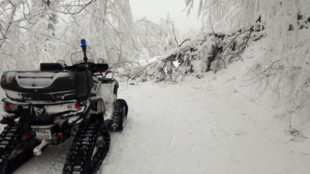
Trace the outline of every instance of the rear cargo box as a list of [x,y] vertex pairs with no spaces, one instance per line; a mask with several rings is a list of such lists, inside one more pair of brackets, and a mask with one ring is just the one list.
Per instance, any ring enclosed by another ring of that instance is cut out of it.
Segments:
[[[82,99],[88,97],[92,88],[94,84],[92,79],[92,75],[89,71],[88,76],[88,82],[86,80],[86,72],[78,72],[60,71],[56,72],[52,71],[22,71],[14,72],[5,72],[1,79],[1,86],[5,91],[7,97],[13,100],[22,101],[28,100],[47,101],[57,101],[78,99]],[[89,85],[90,89],[88,87],[87,82]]]

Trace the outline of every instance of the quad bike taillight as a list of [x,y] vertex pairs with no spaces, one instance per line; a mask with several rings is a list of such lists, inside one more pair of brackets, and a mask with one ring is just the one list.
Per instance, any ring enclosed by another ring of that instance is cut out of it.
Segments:
[[13,111],[17,110],[18,106],[14,104],[7,102],[5,102],[4,109],[8,111]]
[[80,109],[81,105],[80,107],[80,104],[76,103],[74,107],[76,108],[74,109]]
[[5,103],[5,105],[6,109],[11,110],[12,108],[12,104],[10,103]]
[[78,103],[73,104],[75,103],[70,103],[72,104],[68,104],[66,105],[67,109],[72,109],[79,110],[81,107],[82,106]]
[[61,133],[58,134],[60,135],[58,135],[60,139],[61,139],[65,136]]
[[7,73],[3,74],[1,81],[1,82],[6,83],[11,83],[16,74],[16,72],[5,72]]

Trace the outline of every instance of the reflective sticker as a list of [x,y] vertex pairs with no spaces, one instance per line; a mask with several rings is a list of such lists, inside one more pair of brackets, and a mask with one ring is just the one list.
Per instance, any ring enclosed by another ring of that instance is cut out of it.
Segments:
[[94,82],[94,90],[96,90],[97,86],[96,82],[95,84]]

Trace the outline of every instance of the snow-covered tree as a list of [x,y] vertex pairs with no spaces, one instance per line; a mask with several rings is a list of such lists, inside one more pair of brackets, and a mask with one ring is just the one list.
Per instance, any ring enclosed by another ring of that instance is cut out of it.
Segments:
[[12,69],[36,69],[39,62],[42,61],[55,61],[55,57],[60,57],[54,55],[59,43],[63,43],[67,42],[58,38],[56,32],[57,14],[67,14],[72,15],[72,8],[76,9],[75,14],[84,9],[89,5],[95,1],[91,0],[72,1],[58,0],[39,0],[41,1],[33,0],[4,0],[0,2],[0,37],[1,71]]
[[173,20],[172,20],[168,14],[166,18],[161,18],[159,24],[156,24],[146,19],[141,19],[136,21],[135,26],[135,33],[134,33],[136,40],[136,42],[139,46],[139,48],[143,47],[143,50],[146,50],[148,58],[149,57],[153,57],[158,55],[162,55],[165,52],[169,50],[177,47],[177,40],[179,37],[179,32],[177,28],[176,28]]
[[65,53],[67,58],[70,54],[70,53],[78,50],[79,40],[83,38],[87,40],[89,44],[91,51],[96,58],[102,58],[106,59],[109,63],[116,63],[121,59],[127,57],[131,57],[132,52],[130,48],[132,44],[132,36],[133,22],[130,9],[129,2],[128,0],[116,1],[98,0],[90,5],[81,12],[75,15],[72,15],[66,22],[65,33],[64,31],[63,37],[66,41],[73,44],[73,47],[69,45],[63,47],[62,49]]
[[1,67],[1,71],[6,70],[12,67],[16,67],[23,64],[18,58],[18,54],[22,46],[19,40],[20,33],[19,32],[19,23],[20,21],[15,19],[15,18],[22,3],[22,1],[11,1],[5,0],[0,2],[0,47]]
[[[211,32],[228,32],[246,29],[253,26],[255,31],[265,34],[265,44],[261,46],[265,52],[249,70],[247,77],[247,81],[249,85],[253,86],[260,95],[267,93],[271,93],[277,100],[284,99],[290,104],[288,108],[288,113],[295,115],[304,115],[301,113],[309,113],[309,107],[304,107],[310,104],[310,87],[309,83],[310,79],[310,61],[309,44],[310,36],[309,31],[310,15],[309,13],[310,1],[306,0],[296,0],[292,1],[286,0],[275,0],[271,1],[267,0],[254,0],[250,1],[244,0],[231,0],[227,1],[205,0],[185,0],[188,13],[192,13],[193,3],[199,3],[198,15],[202,16],[202,20],[204,31]],[[299,111],[295,112],[297,108]]]

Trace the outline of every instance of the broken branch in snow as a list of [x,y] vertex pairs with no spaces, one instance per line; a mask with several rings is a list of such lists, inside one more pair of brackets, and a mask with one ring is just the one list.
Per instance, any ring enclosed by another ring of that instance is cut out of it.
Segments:
[[174,36],[176,43],[176,45],[179,45],[176,37],[174,27],[172,25],[173,29],[172,27],[174,35]]
[[187,41],[190,41],[190,39],[186,39],[177,47],[181,47],[183,44],[184,43]]
[[[234,41],[235,41],[237,37],[249,31],[251,31],[252,33],[253,29],[253,25],[250,29],[246,30],[245,31],[241,33],[236,35],[231,41],[223,50],[223,52],[225,52],[233,42]],[[250,38],[249,36],[248,40]]]
[[[222,64],[225,69],[227,67],[225,61],[226,60],[230,63],[237,59],[238,58],[242,60],[241,55],[243,53],[247,46],[247,44],[251,36],[254,27],[252,26],[250,29],[246,30],[245,31],[238,34],[229,42],[223,50],[220,50],[220,52],[217,56],[216,54],[214,60],[215,62],[213,68],[213,70],[215,73],[222,68]],[[236,38],[237,40],[237,37],[247,32],[250,32],[247,37],[247,39],[244,44],[240,44],[240,45],[244,45],[237,49],[235,48],[237,43]],[[231,48],[232,54],[227,54],[228,48]],[[231,56],[228,58],[225,57],[229,55]],[[212,60],[209,62],[212,63]],[[215,50],[217,47],[216,45]]]
[[[151,63],[152,66],[148,66],[143,72],[142,78],[146,79],[148,75],[152,80],[155,75],[157,81],[171,80],[170,81],[174,82],[181,77],[181,80],[187,75],[194,73],[197,78],[203,77],[202,73],[212,70],[216,73],[219,70],[223,68],[227,68],[228,64],[232,63],[233,61],[242,60],[241,56],[248,44],[253,38],[260,37],[260,35],[252,36],[253,28],[252,27],[242,32],[228,35],[226,34],[215,33],[210,33],[206,35],[201,35],[194,40],[191,40],[191,44],[183,44],[190,39],[185,40],[175,49],[170,51],[170,53],[161,58],[162,59],[155,63],[157,64]],[[175,61],[179,61],[178,62],[177,68],[174,64]],[[149,73],[149,71],[153,73]]]
[[250,32],[247,40],[245,44],[245,48],[246,47],[249,40],[253,31],[254,26],[252,26],[252,29],[251,27]]
[[211,18],[211,16],[209,16],[209,19],[213,33],[214,34],[215,34],[212,23]]

